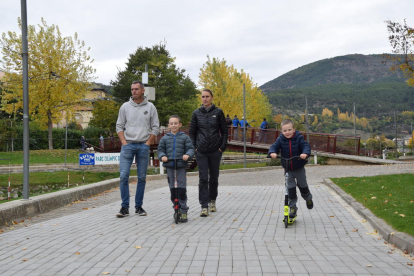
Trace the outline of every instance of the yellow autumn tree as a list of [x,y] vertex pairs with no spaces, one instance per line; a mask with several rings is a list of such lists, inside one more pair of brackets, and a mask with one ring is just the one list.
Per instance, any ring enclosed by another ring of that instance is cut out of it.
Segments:
[[[68,116],[69,121],[73,118],[74,107],[81,105],[94,77],[95,69],[90,65],[93,61],[88,54],[89,49],[83,41],[79,40],[76,33],[71,37],[63,37],[57,25],[48,25],[42,17],[42,23],[37,26],[28,26],[29,74],[29,108],[30,120],[39,122],[41,127],[48,130],[49,149],[53,149],[53,142],[52,131],[53,123],[59,123],[63,116]],[[22,64],[22,48],[21,36],[13,32],[2,33],[0,45],[3,58],[0,62],[2,69],[6,74],[2,80],[2,108],[6,113],[11,114],[23,109]],[[18,23],[21,29],[21,22],[19,18]]]
[[232,65],[228,65],[224,59],[213,58],[207,57],[207,61],[202,67],[199,76],[199,85],[203,88],[212,89],[214,97],[214,104],[222,109],[225,114],[237,115],[241,118],[243,114],[243,83],[245,84],[246,106],[246,118],[250,125],[258,127],[263,120],[263,118],[270,118],[271,114],[271,106],[267,97],[258,87],[251,77],[242,70],[240,72]]
[[327,116],[332,118],[333,116],[333,112],[327,108],[324,108],[322,112],[322,116]]

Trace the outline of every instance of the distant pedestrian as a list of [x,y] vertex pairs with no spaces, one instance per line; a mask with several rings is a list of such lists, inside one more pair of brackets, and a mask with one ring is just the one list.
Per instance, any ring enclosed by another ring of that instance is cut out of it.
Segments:
[[100,134],[100,147],[103,151],[104,147],[104,138],[102,134]]
[[[188,210],[187,201],[187,190],[186,173],[187,161],[192,159],[194,155],[194,147],[190,138],[183,132],[179,131],[182,126],[180,117],[176,115],[170,116],[168,126],[171,132],[166,134],[160,139],[158,147],[158,158],[163,162],[163,166],[166,167],[170,192],[171,192],[170,197],[174,205],[175,194],[177,194],[179,204],[180,216],[179,218],[180,222],[187,222],[188,220],[187,214]],[[176,166],[177,170],[177,190],[175,190],[175,176],[174,174],[175,162],[177,162]],[[181,160],[173,160],[175,159],[183,159]]]
[[144,96],[145,88],[143,83],[138,81],[134,81],[131,86],[131,97],[129,101],[123,104],[120,108],[116,125],[116,130],[122,145],[120,156],[120,161],[119,165],[120,171],[120,189],[122,202],[120,211],[116,217],[123,217],[129,215],[129,204],[130,200],[129,185],[129,177],[131,165],[134,159],[136,160],[138,181],[136,190],[135,201],[135,212],[141,216],[148,215],[142,207],[146,181],[146,177],[149,160],[149,153],[150,147],[159,131],[159,122],[157,110],[153,104],[148,101],[146,96]]
[[86,146],[86,140],[84,136],[81,136],[80,145],[81,143],[81,149],[84,150],[85,150]]
[[109,138],[110,140],[110,148],[114,149],[115,148],[114,137],[112,133],[111,133]]
[[267,123],[266,118],[264,118],[262,123],[261,124],[260,128],[261,130],[260,129],[259,144],[263,139],[265,144],[267,140],[267,136],[268,122]]
[[245,133],[247,133],[247,127],[251,127],[247,121],[243,116],[241,121],[240,119],[240,125],[242,133],[242,141],[245,141]]
[[232,119],[230,117],[228,113],[226,117],[225,120],[226,118],[226,123],[227,127],[231,127],[232,123]]
[[216,201],[218,193],[218,186],[219,168],[222,155],[227,146],[228,131],[223,111],[212,103],[213,97],[212,91],[208,89],[204,89],[201,94],[202,106],[193,112],[190,126],[189,135],[195,148],[195,153],[199,171],[199,200],[202,209],[200,215],[202,217],[207,217],[209,213],[208,207],[211,212],[217,212]]
[[239,119],[238,120],[237,115],[234,115],[234,117],[232,121],[233,133],[234,137],[232,138],[237,140],[239,139],[238,136],[238,128],[240,124]]

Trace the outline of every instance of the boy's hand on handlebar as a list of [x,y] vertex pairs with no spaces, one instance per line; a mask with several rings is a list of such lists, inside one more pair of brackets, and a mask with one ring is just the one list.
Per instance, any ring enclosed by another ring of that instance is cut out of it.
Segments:
[[305,159],[309,156],[306,154],[301,154],[300,157],[301,159]]
[[166,156],[164,156],[161,158],[162,162],[167,162],[168,161],[168,157]]
[[189,155],[183,155],[183,158],[181,158],[185,161],[187,161],[189,159]]
[[270,154],[271,158],[275,159],[276,157],[277,159],[277,154],[276,153],[272,153]]

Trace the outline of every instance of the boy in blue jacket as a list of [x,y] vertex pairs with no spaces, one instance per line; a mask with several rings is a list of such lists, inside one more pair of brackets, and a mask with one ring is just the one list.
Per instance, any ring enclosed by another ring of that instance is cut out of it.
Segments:
[[[188,220],[187,216],[188,208],[187,204],[186,177],[186,171],[187,161],[192,159],[194,155],[194,147],[190,138],[183,132],[178,131],[182,125],[180,117],[176,115],[170,116],[168,125],[171,133],[168,133],[161,138],[158,147],[158,158],[163,162],[163,166],[166,168],[169,186],[171,194],[171,201],[174,203],[175,196],[174,183],[175,178],[174,173],[174,162],[177,162],[177,191],[179,203],[180,218],[180,222],[187,222]],[[183,159],[176,161],[168,159]]]
[[[288,199],[288,204],[290,208],[289,217],[295,217],[298,209],[296,205],[298,198],[296,192],[296,187],[298,185],[302,198],[306,200],[307,209],[313,209],[313,204],[312,195],[310,192],[306,179],[306,172],[304,167],[307,162],[306,158],[310,156],[311,152],[309,144],[300,133],[299,131],[295,130],[293,121],[289,119],[282,120],[281,127],[282,135],[280,135],[274,144],[269,149],[268,154],[273,158],[277,158],[277,154],[281,153],[282,157],[286,158],[290,158],[294,156],[300,156],[300,159],[293,159],[290,166],[288,169],[287,179]],[[285,169],[286,163],[282,161],[282,165]]]

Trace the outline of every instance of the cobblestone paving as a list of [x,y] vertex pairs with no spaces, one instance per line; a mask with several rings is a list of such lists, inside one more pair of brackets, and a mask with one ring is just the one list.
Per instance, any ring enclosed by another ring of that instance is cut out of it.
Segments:
[[205,218],[199,217],[197,176],[188,176],[189,222],[175,225],[166,180],[148,182],[143,206],[150,215],[141,217],[132,213],[129,217],[119,218],[114,217],[120,207],[119,191],[115,189],[88,199],[24,221],[5,230],[0,236],[0,275],[305,275],[414,275],[414,267],[407,265],[414,262],[412,258],[402,254],[384,242],[375,232],[369,224],[365,222],[331,190],[321,182],[328,177],[356,176],[413,172],[413,164],[381,166],[307,166],[307,174],[315,205],[314,209],[307,210],[303,200],[299,201],[299,215],[293,226],[285,228],[282,221],[283,179],[283,169],[250,172],[221,174],[218,202],[218,211]]

